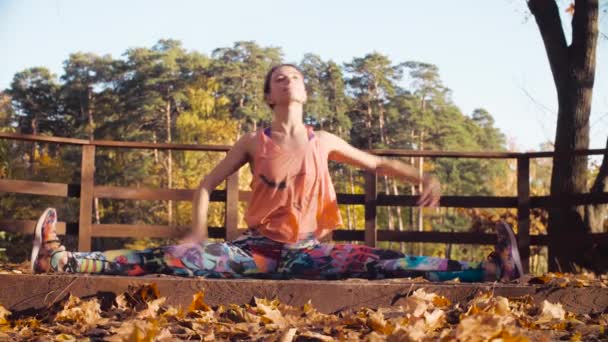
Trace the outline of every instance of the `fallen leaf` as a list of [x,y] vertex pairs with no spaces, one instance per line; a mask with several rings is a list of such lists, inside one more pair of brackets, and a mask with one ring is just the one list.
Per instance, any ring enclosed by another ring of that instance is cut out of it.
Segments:
[[544,300],[541,305],[541,312],[538,318],[535,323],[540,324],[550,322],[555,320],[559,321],[565,318],[566,313],[561,304],[561,303],[554,304]]
[[100,305],[96,298],[94,299],[86,301],[82,301],[77,297],[70,295],[70,296],[64,307],[55,317],[56,321],[73,322],[75,323],[80,327],[81,331],[95,326],[102,321],[100,313]]
[[11,312],[7,310],[4,306],[0,305],[0,325],[5,325],[9,324],[8,320],[7,319],[11,314]]
[[201,310],[202,311],[210,311],[211,309],[209,306],[204,303],[204,291],[200,291],[193,295],[193,300],[190,305],[188,309],[188,313],[190,313]]

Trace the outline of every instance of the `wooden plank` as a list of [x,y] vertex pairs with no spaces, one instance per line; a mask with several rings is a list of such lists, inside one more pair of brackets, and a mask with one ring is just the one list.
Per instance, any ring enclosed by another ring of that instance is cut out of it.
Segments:
[[6,192],[24,194],[29,194],[46,196],[67,197],[76,197],[77,192],[73,189],[75,185],[71,185],[60,183],[33,181],[18,180],[0,179],[0,192]]
[[[102,186],[98,185],[94,187],[94,197],[112,199],[135,200],[164,200],[187,201],[191,201],[195,190],[187,189],[165,189],[141,187],[137,188],[128,187]],[[210,201],[215,202],[226,202],[226,190],[214,190],[211,194]],[[238,200],[244,202],[249,201],[251,195],[251,191],[238,191]]]
[[56,143],[66,144],[73,145],[86,145],[90,143],[89,140],[78,139],[72,138],[58,137],[38,135],[25,134],[21,134],[5,132],[0,132],[0,138],[7,139],[25,141],[39,142]]
[[[92,224],[92,236],[97,237],[118,237],[149,238],[179,238],[190,232],[191,226],[185,226],[151,225],[147,224]],[[225,238],[225,227],[209,227],[209,238]]]
[[[465,158],[488,159],[513,159],[522,156],[530,158],[548,158],[552,157],[557,153],[554,151],[528,152],[524,153],[514,152],[479,152],[433,151],[426,150],[422,151],[418,150],[374,149],[366,151],[377,155],[393,157],[421,157],[444,158]],[[562,153],[568,155],[572,154],[577,155],[602,155],[606,153],[608,149],[589,149]]]
[[103,186],[94,186],[94,197],[102,198],[119,199],[144,200],[163,200],[186,201],[191,201],[194,194],[194,190],[186,189],[169,189],[149,188],[141,187],[137,188],[127,187]]
[[422,157],[445,158],[469,158],[492,159],[509,159],[516,158],[522,153],[512,152],[459,152],[447,151],[413,150],[391,149],[373,149],[371,150],[366,150],[367,152],[382,156],[395,157]]
[[365,195],[363,194],[349,194],[337,193],[337,200],[339,204],[358,205],[364,205],[365,203]]
[[[377,237],[377,241],[413,242],[436,243],[484,244],[491,245],[496,242],[496,238],[495,234],[476,233],[464,232],[429,232],[407,231],[400,231],[378,230]],[[347,230],[339,229],[333,231],[332,238],[335,241],[365,241],[365,230]],[[548,245],[549,239],[547,235],[530,235],[530,241],[531,245]],[[593,238],[603,242],[608,245],[608,234],[593,234]]]
[[300,307],[310,301],[314,308],[323,313],[350,312],[364,307],[375,309],[381,307],[388,308],[401,306],[412,292],[421,288],[428,292],[443,296],[455,303],[465,304],[479,293],[489,293],[511,299],[515,299],[529,296],[537,306],[545,300],[563,304],[565,310],[578,314],[592,314],[599,315],[608,305],[608,289],[599,286],[558,288],[539,285],[487,283],[447,283],[414,281],[407,279],[340,281],[229,279],[186,278],[171,276],[131,277],[99,275],[50,274],[40,275],[23,274],[19,275],[3,274],[0,277],[0,303],[14,314],[24,310],[37,310],[50,307],[54,304],[59,303],[71,294],[80,298],[98,298],[103,303],[112,303],[117,296],[125,292],[132,292],[134,288],[154,283],[162,296],[167,298],[165,305],[187,307],[191,302],[194,294],[201,291],[205,293],[205,303],[211,306],[250,303],[254,297],[261,298],[276,298],[282,302],[296,307]]
[[243,191],[239,190],[239,201],[242,202],[249,202],[251,198],[251,191]]
[[192,144],[180,144],[158,143],[137,142],[121,141],[99,140],[95,140],[90,142],[96,146],[111,148],[121,148],[144,149],[173,150],[195,151],[212,152],[226,152],[230,150],[232,146],[224,145],[214,145]]
[[227,241],[231,241],[238,237],[239,233],[238,231],[239,211],[239,171],[237,170],[226,179],[226,201],[225,220],[226,234],[225,238]]
[[[495,196],[441,196],[439,206],[444,207],[471,208],[517,208],[517,197]],[[419,196],[405,195],[388,195],[380,193],[377,197],[377,205],[382,206],[415,206]]]
[[190,227],[188,226],[149,225],[133,224],[92,224],[92,236],[97,237],[114,237],[153,238],[175,238],[183,236],[190,231]]
[[559,208],[564,206],[577,205],[584,205],[593,204],[608,203],[608,191],[603,193],[592,193],[574,194],[559,196],[536,196],[530,198],[530,206],[533,208]]
[[528,152],[522,154],[530,158],[551,158],[556,155],[560,154],[567,155],[576,155],[580,156],[587,155],[601,155],[607,153],[608,149],[589,149],[585,150],[581,150],[569,151],[560,153],[553,151]]
[[351,230],[337,229],[332,232],[332,240],[337,241],[365,241],[365,231],[363,230]]
[[78,247],[79,251],[91,251],[91,246],[92,213],[94,184],[95,156],[95,146],[89,145],[82,146],[81,177],[81,195],[79,221],[79,228]]
[[[98,140],[89,141],[89,140],[60,137],[58,137],[0,132],[0,138],[6,139],[26,141],[56,143],[76,145],[93,145],[103,147],[126,148],[157,149],[187,150],[196,151],[209,151],[226,152],[233,146],[223,145],[178,144],[136,142],[120,141]],[[546,158],[554,156],[555,152],[549,151],[519,153],[515,152],[466,152],[444,151],[416,151],[412,150],[378,149],[367,150],[376,154],[385,156],[406,157],[416,156],[429,157],[460,158],[473,158],[492,159],[515,158],[525,155],[530,158]],[[608,149],[590,149],[586,150],[577,150],[573,152],[567,152],[576,155],[601,155],[606,153]]]
[[378,230],[378,240],[383,241],[412,242],[428,242],[441,243],[464,244],[484,244],[488,245],[495,244],[496,240],[496,234],[464,233],[440,232],[400,231]]
[[517,231],[518,247],[524,272],[525,274],[529,273],[530,241],[530,177],[529,158],[525,157],[519,157],[517,160],[517,197],[518,233]]
[[[510,196],[443,196],[440,200],[440,206],[445,207],[468,208],[517,208],[518,204],[518,197]],[[530,208],[546,208],[563,206],[563,203],[574,205],[579,205],[603,203],[608,203],[608,193],[586,193],[560,197],[544,196],[530,196]],[[377,195],[377,205],[382,206],[415,206],[418,196],[404,195],[388,195],[381,193]],[[339,204],[364,204],[364,195],[350,194],[337,194]]]
[[[35,226],[37,222],[36,220],[20,220],[4,219],[0,219],[0,231],[5,231],[14,233],[27,234],[33,234]],[[59,221],[56,226],[57,234],[62,235],[66,235],[66,222]]]
[[377,208],[377,177],[375,173],[365,172],[365,210],[364,208],[365,216],[365,243],[367,246],[374,247],[376,246],[377,236],[376,224]]

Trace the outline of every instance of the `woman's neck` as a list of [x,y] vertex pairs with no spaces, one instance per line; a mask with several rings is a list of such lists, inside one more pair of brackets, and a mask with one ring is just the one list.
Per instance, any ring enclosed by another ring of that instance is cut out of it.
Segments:
[[273,119],[271,125],[271,130],[274,132],[279,132],[289,136],[295,136],[305,127],[303,121],[303,108],[301,104],[297,103],[292,103],[286,106],[276,106],[273,110]]

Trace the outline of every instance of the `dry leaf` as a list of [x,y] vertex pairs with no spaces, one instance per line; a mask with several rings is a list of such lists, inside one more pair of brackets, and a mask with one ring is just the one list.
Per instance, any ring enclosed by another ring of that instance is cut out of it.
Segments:
[[280,339],[280,342],[292,342],[294,338],[297,331],[297,328],[291,328],[289,329],[283,333]]
[[138,313],[137,317],[140,319],[149,318],[155,318],[158,316],[158,312],[160,308],[164,303],[166,300],[165,296],[151,301],[147,303],[148,307],[144,310]]
[[102,321],[100,314],[101,310],[98,301],[94,299],[87,301],[82,301],[77,297],[71,295],[64,306],[63,310],[58,313],[55,318],[57,321],[72,322],[76,323],[82,330],[94,327]]
[[211,309],[209,306],[204,303],[204,291],[200,291],[193,295],[193,300],[190,305],[188,309],[188,313],[191,313],[199,310],[204,311],[210,311]]
[[0,326],[2,325],[6,325],[9,323],[7,319],[11,314],[11,312],[7,310],[4,306],[0,305]]
[[538,318],[535,323],[540,324],[547,323],[555,320],[559,321],[564,320],[566,313],[561,304],[560,303],[554,304],[551,303],[546,300],[544,300],[541,305],[541,312]]

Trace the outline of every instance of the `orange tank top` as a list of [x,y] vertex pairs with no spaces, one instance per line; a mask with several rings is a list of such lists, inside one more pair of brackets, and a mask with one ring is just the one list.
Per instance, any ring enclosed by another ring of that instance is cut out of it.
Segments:
[[342,224],[335,191],[328,171],[328,151],[324,149],[319,140],[314,134],[312,127],[308,126],[309,140],[305,147],[295,150],[284,151],[261,129],[257,133],[258,144],[253,161],[253,178],[251,184],[252,196],[245,217],[248,226],[264,236],[276,241],[287,243],[297,242],[299,238],[311,233],[320,238]]

